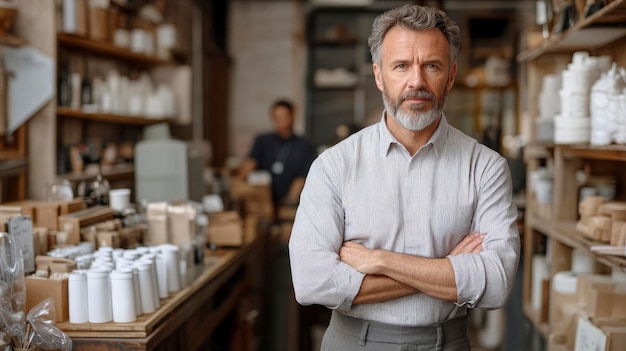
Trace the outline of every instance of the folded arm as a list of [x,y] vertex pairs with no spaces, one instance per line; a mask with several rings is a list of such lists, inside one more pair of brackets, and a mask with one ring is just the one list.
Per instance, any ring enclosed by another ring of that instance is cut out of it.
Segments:
[[[355,304],[381,302],[421,292],[433,297],[455,302],[457,301],[457,290],[453,266],[447,258],[437,259],[412,256],[379,249],[371,250],[360,244],[353,242],[345,242],[340,251],[341,261],[348,264],[362,273],[366,274],[359,291],[353,302]],[[449,254],[456,255],[468,253],[479,253],[482,249],[483,235],[475,233],[466,236]]]

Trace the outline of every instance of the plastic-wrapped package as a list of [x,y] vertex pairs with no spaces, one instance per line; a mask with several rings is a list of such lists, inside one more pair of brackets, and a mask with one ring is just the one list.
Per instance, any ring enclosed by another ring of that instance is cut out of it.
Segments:
[[51,298],[47,298],[32,308],[26,316],[27,328],[32,330],[32,334],[28,336],[30,345],[33,345],[40,349],[61,350],[68,351],[72,351],[72,340],[61,330],[54,326],[55,316],[54,302]]
[[2,330],[13,340],[23,337],[25,326],[24,320],[25,288],[23,258],[19,243],[17,243],[14,237],[4,232],[0,232],[0,319]]
[[54,302],[50,297],[33,307],[25,316],[25,307],[26,294],[22,251],[20,245],[14,237],[4,232],[0,232],[0,331],[4,333],[13,347],[27,349],[36,346],[40,349],[72,351],[72,341],[64,332],[54,326],[55,317]]

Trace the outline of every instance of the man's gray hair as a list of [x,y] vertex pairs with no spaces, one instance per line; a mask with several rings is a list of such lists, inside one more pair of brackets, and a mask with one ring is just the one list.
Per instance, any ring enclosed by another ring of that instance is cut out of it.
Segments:
[[389,30],[395,26],[400,26],[407,29],[414,30],[419,30],[438,29],[444,34],[448,41],[450,49],[450,63],[455,62],[461,43],[461,37],[460,30],[457,24],[447,16],[447,14],[441,10],[434,8],[408,4],[385,12],[378,16],[374,21],[372,27],[372,32],[368,40],[369,47],[373,62],[380,64],[381,55],[380,53],[383,39]]

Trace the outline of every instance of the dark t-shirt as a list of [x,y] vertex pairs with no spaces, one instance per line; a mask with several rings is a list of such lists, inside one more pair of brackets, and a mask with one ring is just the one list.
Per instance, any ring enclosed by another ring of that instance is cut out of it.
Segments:
[[257,161],[257,169],[265,170],[271,173],[272,177],[272,195],[274,201],[278,201],[283,200],[286,195],[293,180],[298,177],[306,177],[310,166],[315,157],[315,152],[313,146],[305,139],[295,135],[287,139],[283,139],[275,133],[259,135],[255,140],[249,156]]

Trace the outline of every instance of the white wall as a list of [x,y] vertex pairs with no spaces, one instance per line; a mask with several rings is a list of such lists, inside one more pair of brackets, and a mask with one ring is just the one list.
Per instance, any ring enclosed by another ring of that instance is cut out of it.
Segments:
[[305,27],[304,5],[300,1],[256,0],[238,0],[230,2],[229,17],[229,53],[232,58],[229,111],[230,131],[230,155],[240,158],[246,156],[256,134],[271,130],[271,124],[269,110],[271,103],[278,98],[287,98],[292,100],[296,107],[296,131],[300,134],[304,131],[306,46],[304,33]]

